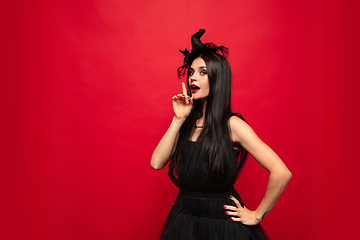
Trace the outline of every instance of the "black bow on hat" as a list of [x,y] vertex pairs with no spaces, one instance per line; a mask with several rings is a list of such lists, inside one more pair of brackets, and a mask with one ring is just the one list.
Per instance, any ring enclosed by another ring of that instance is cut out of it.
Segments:
[[194,57],[199,55],[200,53],[211,52],[220,54],[227,58],[228,54],[228,48],[227,48],[223,46],[217,46],[214,44],[210,42],[204,44],[200,39],[205,32],[205,29],[199,29],[199,31],[192,35],[191,38],[192,49],[190,53],[186,47],[185,50],[178,50],[184,55],[183,66],[179,67],[177,71],[177,76],[180,78],[184,76],[186,71],[190,66],[190,64],[194,58]]

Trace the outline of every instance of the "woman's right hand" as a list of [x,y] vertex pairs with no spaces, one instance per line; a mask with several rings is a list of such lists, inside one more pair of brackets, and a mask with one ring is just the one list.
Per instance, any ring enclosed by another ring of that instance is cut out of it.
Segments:
[[179,119],[186,118],[188,117],[192,109],[193,105],[193,97],[190,98],[187,94],[187,91],[184,82],[182,82],[182,88],[183,94],[178,94],[172,97],[173,109],[175,116],[175,117]]

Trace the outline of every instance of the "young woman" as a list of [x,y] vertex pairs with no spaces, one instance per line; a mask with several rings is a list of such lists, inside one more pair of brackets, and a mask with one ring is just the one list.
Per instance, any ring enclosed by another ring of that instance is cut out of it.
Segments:
[[[210,43],[203,44],[200,39],[206,30],[201,29],[191,37],[193,49],[190,53],[187,49],[181,51],[185,56],[183,66],[178,69],[178,76],[182,76],[187,69],[187,87],[182,82],[182,94],[178,94],[172,97],[174,115],[171,125],[154,150],[151,160],[151,166],[158,170],[163,168],[170,160],[169,173],[170,178],[179,189],[179,193],[160,234],[158,239],[167,240],[213,240],[223,240],[268,239],[259,224],[274,206],[291,178],[291,173],[271,148],[261,141],[242,116],[231,112],[230,108],[231,92],[231,69],[226,57],[228,52],[227,48]],[[245,206],[233,186],[249,152],[270,174],[268,185],[264,197],[256,210],[252,211]]]

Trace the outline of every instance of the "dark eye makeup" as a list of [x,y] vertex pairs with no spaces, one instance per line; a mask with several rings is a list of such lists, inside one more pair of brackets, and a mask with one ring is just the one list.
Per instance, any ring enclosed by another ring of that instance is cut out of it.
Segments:
[[[207,73],[208,72],[204,69],[200,71],[201,76],[202,75],[206,75]],[[189,76],[190,76],[194,75],[195,71],[191,69],[189,71]]]

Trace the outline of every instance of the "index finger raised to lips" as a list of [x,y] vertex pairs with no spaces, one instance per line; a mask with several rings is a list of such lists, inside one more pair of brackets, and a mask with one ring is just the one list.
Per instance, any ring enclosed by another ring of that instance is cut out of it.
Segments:
[[183,93],[186,97],[187,95],[187,90],[184,82],[182,82],[182,87]]

